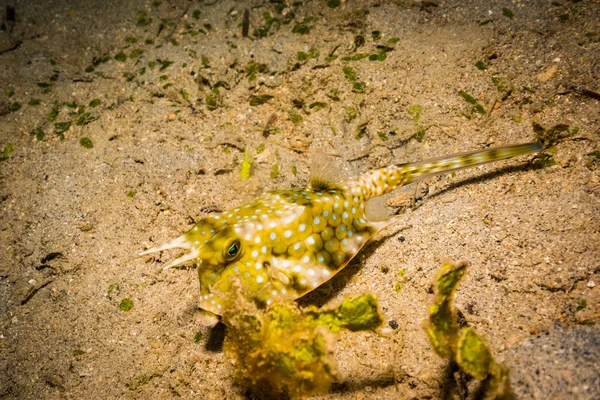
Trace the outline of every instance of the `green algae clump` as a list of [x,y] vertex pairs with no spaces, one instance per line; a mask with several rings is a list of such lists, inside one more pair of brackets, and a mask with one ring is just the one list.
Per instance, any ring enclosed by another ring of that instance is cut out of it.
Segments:
[[474,110],[478,113],[484,115],[486,114],[484,107],[472,96],[464,91],[463,92],[462,90],[458,92],[458,95],[463,98],[466,102],[472,105]]
[[463,370],[478,380],[485,379],[488,375],[494,362],[493,356],[489,347],[477,334],[472,328],[466,328],[462,330],[457,342],[457,362]]
[[120,310],[123,311],[128,312],[132,310],[134,306],[133,300],[130,299],[130,298],[126,298],[122,300],[119,306]]
[[455,263],[445,262],[437,279],[437,298],[434,304],[429,309],[430,316],[424,327],[434,351],[441,357],[454,362],[465,373],[478,380],[482,380],[480,389],[486,399],[512,399],[509,370],[502,364],[496,362],[489,346],[473,329],[467,326],[459,327],[457,315],[452,305],[456,287],[466,272],[468,263],[464,262]]
[[0,153],[0,161],[5,161],[9,159],[11,154],[14,150],[14,146],[11,142],[3,147],[1,152]]
[[437,289],[438,293],[436,301],[429,309],[430,318],[429,323],[424,327],[434,350],[441,358],[452,359],[455,352],[456,340],[458,333],[458,328],[457,317],[453,311],[452,304],[455,287],[466,272],[467,262],[456,264],[445,263],[437,280]]
[[253,158],[249,149],[244,150],[244,157],[241,166],[240,173],[240,177],[241,181],[249,179],[251,172]]
[[228,328],[224,344],[224,351],[234,362],[238,377],[246,388],[261,398],[276,398],[281,395],[293,397],[306,396],[327,392],[336,377],[336,369],[330,348],[335,333],[343,329],[354,331],[376,329],[382,322],[375,297],[371,295],[363,295],[358,297],[347,299],[336,308],[322,310],[312,306],[302,311],[295,303],[277,303],[265,310],[259,308],[253,303],[238,297],[235,307],[223,314],[223,321]]
[[346,329],[353,332],[367,330],[372,330],[379,326],[383,322],[378,310],[376,298],[372,295],[369,294],[347,299],[334,309],[328,310],[309,309],[306,316],[311,319],[318,325],[324,326],[331,332],[338,332],[343,329]]

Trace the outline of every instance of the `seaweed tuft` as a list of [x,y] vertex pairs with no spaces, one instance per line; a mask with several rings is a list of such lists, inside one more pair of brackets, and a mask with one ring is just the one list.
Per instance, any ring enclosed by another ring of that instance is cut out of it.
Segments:
[[293,303],[276,303],[265,310],[239,295],[232,303],[233,307],[223,315],[223,321],[228,328],[224,344],[224,353],[235,361],[238,378],[249,391],[260,398],[268,398],[308,396],[327,392],[336,378],[336,368],[330,347],[335,333],[343,329],[352,331],[373,330],[380,326],[382,322],[375,297],[369,294],[347,299],[334,309],[320,309],[313,307],[303,310]]

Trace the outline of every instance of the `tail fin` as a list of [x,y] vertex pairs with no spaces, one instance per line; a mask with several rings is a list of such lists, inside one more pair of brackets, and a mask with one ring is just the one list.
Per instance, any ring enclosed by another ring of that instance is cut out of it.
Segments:
[[358,185],[363,192],[365,200],[388,193],[401,186],[436,175],[506,159],[517,156],[538,152],[542,147],[539,142],[530,143],[507,146],[464,153],[411,163],[393,165],[368,172],[360,176],[354,183]]

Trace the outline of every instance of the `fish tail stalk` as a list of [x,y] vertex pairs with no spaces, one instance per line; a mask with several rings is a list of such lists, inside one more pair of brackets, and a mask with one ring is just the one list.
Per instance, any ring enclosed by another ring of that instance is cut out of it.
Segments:
[[358,177],[355,182],[362,190],[364,200],[386,194],[404,185],[436,175],[498,161],[521,155],[530,154],[540,151],[542,147],[539,142],[506,146],[495,148],[464,153],[411,163],[393,165],[368,172]]

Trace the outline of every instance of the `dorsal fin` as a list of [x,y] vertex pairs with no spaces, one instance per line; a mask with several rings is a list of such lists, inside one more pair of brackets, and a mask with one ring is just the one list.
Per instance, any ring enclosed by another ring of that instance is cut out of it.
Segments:
[[339,162],[339,155],[337,154],[326,153],[323,151],[317,151],[312,156],[310,176],[309,182],[306,188],[318,191],[329,190],[337,188],[342,176],[342,171]]

